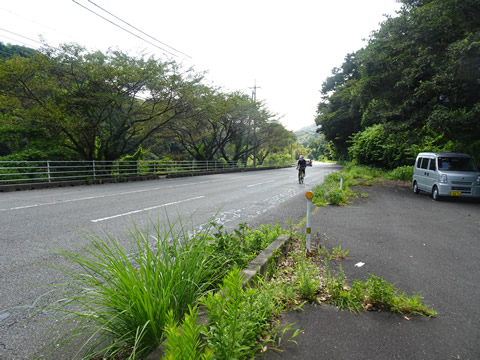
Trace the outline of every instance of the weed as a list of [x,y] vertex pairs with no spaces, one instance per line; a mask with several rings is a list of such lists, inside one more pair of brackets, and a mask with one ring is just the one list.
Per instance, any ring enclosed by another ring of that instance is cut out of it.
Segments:
[[167,317],[167,324],[164,331],[167,339],[163,359],[180,359],[205,360],[213,358],[213,353],[202,340],[201,337],[206,328],[204,324],[199,324],[198,317],[198,310],[197,305],[193,307],[189,307],[189,310],[185,317],[181,326],[178,325],[172,310],[169,310]]
[[340,244],[337,248],[333,248],[332,251],[332,257],[337,260],[346,258],[349,252],[349,249],[343,250]]
[[110,237],[103,239],[95,235],[87,236],[88,246],[81,248],[79,252],[62,251],[58,253],[78,267],[74,270],[57,268],[73,280],[67,290],[61,292],[62,299],[49,307],[64,315],[64,324],[77,324],[64,335],[65,344],[84,334],[96,334],[86,339],[82,351],[86,348],[89,356],[99,354],[112,357],[126,349],[132,349],[133,356],[140,356],[159,344],[163,339],[163,330],[167,322],[167,314],[171,311],[175,320],[181,319],[190,306],[222,278],[225,270],[214,261],[213,248],[208,246],[207,236],[200,236],[190,239],[181,225],[180,233],[174,234],[172,230],[175,224],[169,224],[170,229],[163,233],[157,228],[154,234],[142,233],[136,227],[131,233],[131,247],[136,250],[132,253],[114,239]]
[[314,300],[315,296],[319,289],[318,271],[314,265],[308,262],[305,256],[300,256],[299,260],[296,267],[297,277],[297,285],[298,291],[301,297],[308,300]]
[[260,335],[270,327],[268,323],[275,311],[275,305],[272,300],[272,294],[268,291],[262,291],[248,287],[244,291],[242,285],[245,277],[241,275],[240,270],[236,268],[225,277],[218,293],[210,293],[204,296],[199,302],[206,307],[210,323],[205,333],[208,346],[215,353],[215,358],[224,359],[234,359],[251,358],[260,348],[257,341]]
[[347,285],[345,276],[341,265],[338,276],[333,276],[328,269],[327,263],[325,268],[326,276],[325,286],[330,297],[329,302],[333,303],[341,308],[356,312],[363,310],[384,310],[391,311],[403,314],[433,316],[437,315],[435,311],[427,307],[422,301],[420,295],[416,294],[410,297],[404,293],[395,288],[393,284],[389,283],[378,276],[370,275],[369,279],[365,282],[356,279],[350,289]]

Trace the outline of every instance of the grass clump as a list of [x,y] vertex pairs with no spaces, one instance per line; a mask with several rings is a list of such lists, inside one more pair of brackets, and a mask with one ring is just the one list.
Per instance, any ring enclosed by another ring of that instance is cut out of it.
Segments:
[[358,196],[365,196],[362,194],[358,194],[350,188],[356,186],[368,186],[386,180],[411,180],[413,172],[413,166],[402,166],[388,172],[384,170],[366,166],[361,166],[354,163],[347,163],[341,171],[328,174],[325,178],[323,184],[316,186],[314,190],[314,194],[313,203],[317,206],[325,206],[329,204],[334,205],[345,205]]
[[62,251],[58,253],[74,266],[73,270],[58,268],[72,280],[65,290],[60,291],[61,298],[49,308],[63,315],[63,324],[68,325],[74,324],[63,336],[62,342],[64,347],[78,337],[84,344],[77,355],[84,351],[83,358],[91,358],[98,355],[107,358],[113,358],[122,352],[128,352],[132,358],[141,357],[162,342],[164,335],[163,330],[170,318],[178,320],[182,318],[192,304],[213,288],[224,276],[226,269],[215,256],[214,249],[208,242],[208,236],[197,236],[191,239],[182,229],[176,234],[172,232],[173,224],[164,234],[159,228],[154,234],[142,233],[136,228],[131,233],[131,245],[128,249],[116,240],[110,237],[103,239],[95,235],[87,237],[88,246],[80,248],[78,252]]
[[335,304],[341,308],[356,312],[369,310],[386,311],[409,315],[422,315],[430,317],[436,316],[436,312],[428,307],[423,303],[422,298],[419,294],[415,293],[410,297],[402,291],[396,289],[394,285],[386,281],[379,276],[370,275],[367,281],[355,280],[350,288],[347,284],[345,275],[341,266],[337,276],[333,276],[329,270],[327,264],[325,272],[325,289],[329,297],[328,302]]
[[283,232],[280,226],[263,226],[257,230],[251,230],[243,224],[233,234],[229,234],[213,224],[193,236],[179,223],[168,224],[163,227],[157,226],[148,234],[135,227],[130,233],[130,241],[126,246],[107,234],[103,237],[96,235],[86,236],[87,244],[76,251],[61,250],[57,254],[63,257],[68,265],[53,268],[64,273],[69,280],[68,284],[59,284],[58,300],[47,307],[59,317],[63,333],[55,342],[52,352],[70,347],[73,342],[83,344],[73,358],[115,358],[127,354],[131,358],[141,358],[164,341],[166,328],[175,332],[174,325],[188,316],[195,317],[195,304],[208,293],[217,289],[225,276],[232,268],[244,266]]
[[241,223],[238,228],[231,233],[226,232],[222,226],[216,227],[213,236],[208,236],[215,255],[221,263],[228,264],[232,267],[235,266],[242,268],[246,267],[251,260],[252,260],[262,251],[282,234],[287,232],[278,224],[274,226],[268,225],[262,225],[257,229],[253,230],[247,227],[245,223]]

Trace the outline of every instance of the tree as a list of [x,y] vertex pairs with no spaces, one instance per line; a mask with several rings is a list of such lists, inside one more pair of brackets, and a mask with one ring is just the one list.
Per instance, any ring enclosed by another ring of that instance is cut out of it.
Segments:
[[169,122],[180,117],[187,107],[186,95],[189,89],[202,79],[191,72],[180,73],[180,68],[173,62],[161,62],[153,58],[134,58],[118,51],[110,51],[105,54],[99,52],[89,53],[79,45],[65,45],[59,50],[49,48],[27,59],[16,58],[5,60],[0,63],[0,95],[3,101],[14,105],[7,108],[9,112],[18,116],[18,121],[33,127],[39,127],[45,129],[51,140],[58,136],[63,140],[62,145],[76,153],[78,157],[87,160],[112,160],[136,151],[141,143],[164,128]]
[[359,60],[363,52],[359,52],[354,54],[350,54],[346,57],[342,69],[334,68],[331,75],[322,85],[322,91],[323,99],[319,104],[317,110],[316,124],[320,127],[319,131],[324,135],[326,140],[333,143],[340,158],[347,158],[348,141],[351,135],[360,130],[362,118],[360,98],[359,93],[361,85],[359,81],[359,70],[361,63]]
[[[334,69],[333,74],[322,86],[323,97],[318,107],[317,123],[321,126],[327,140],[335,145],[336,150],[343,154],[349,146],[356,146],[355,142],[382,138],[397,150],[389,152],[394,156],[381,156],[384,160],[377,164],[384,166],[392,166],[392,159],[404,159],[397,154],[409,154],[415,149],[424,148],[427,144],[437,149],[464,151],[480,158],[480,103],[478,97],[480,90],[480,19],[477,15],[480,11],[480,3],[475,0],[402,0],[404,5],[397,18],[388,18],[370,39],[368,45],[351,58],[347,57],[342,69]],[[358,147],[349,154],[360,154]],[[364,138],[356,133],[367,131]]]

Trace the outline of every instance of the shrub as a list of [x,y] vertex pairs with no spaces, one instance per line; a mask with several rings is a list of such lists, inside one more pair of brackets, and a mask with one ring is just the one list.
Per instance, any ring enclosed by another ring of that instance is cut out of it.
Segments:
[[412,180],[413,172],[413,166],[401,166],[403,167],[399,167],[387,173],[387,178],[393,180]]

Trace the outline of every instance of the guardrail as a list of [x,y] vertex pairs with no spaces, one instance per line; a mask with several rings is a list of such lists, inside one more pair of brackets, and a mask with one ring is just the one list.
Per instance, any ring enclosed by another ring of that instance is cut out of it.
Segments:
[[[124,181],[131,177],[139,177],[153,175],[162,175],[205,172],[215,172],[246,168],[245,163],[218,161],[166,161],[156,160],[146,161],[141,160],[137,161],[0,161],[0,184],[45,183],[73,180],[84,180],[88,182],[98,182],[104,179],[113,179],[117,181]],[[284,166],[291,165],[291,162],[284,161],[280,164],[264,164],[261,166]]]

